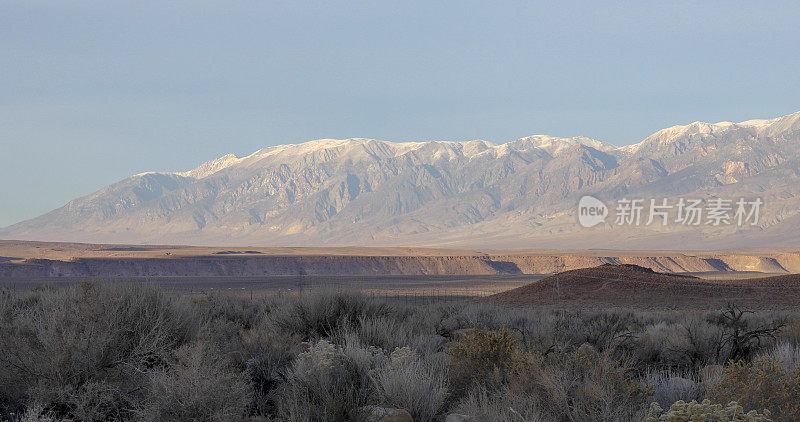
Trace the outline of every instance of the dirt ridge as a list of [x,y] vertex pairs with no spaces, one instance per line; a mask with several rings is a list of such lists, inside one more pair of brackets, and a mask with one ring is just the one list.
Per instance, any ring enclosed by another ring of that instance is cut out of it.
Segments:
[[545,306],[574,307],[605,306],[655,309],[670,308],[704,308],[713,309],[732,303],[752,309],[795,309],[800,303],[800,274],[795,274],[740,280],[708,280],[689,276],[658,272],[635,265],[623,265],[606,264],[595,267],[566,271],[511,290],[495,294],[485,299],[489,302],[520,306]]

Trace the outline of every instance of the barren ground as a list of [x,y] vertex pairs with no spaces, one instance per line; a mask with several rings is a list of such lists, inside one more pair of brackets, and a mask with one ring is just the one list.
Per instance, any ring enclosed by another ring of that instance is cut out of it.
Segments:
[[[590,308],[621,307],[652,309],[718,308],[730,300],[751,309],[800,310],[800,274],[800,252],[790,249],[689,252],[651,251],[460,250],[412,248],[251,248],[133,245],[112,245],[0,241],[0,286],[23,290],[42,285],[67,286],[86,279],[123,280],[153,283],[168,291],[184,295],[199,295],[211,293],[251,296],[304,294],[319,289],[351,290],[370,295],[417,300],[450,300],[460,298],[477,298],[519,306],[545,306]],[[547,277],[559,270],[567,271],[559,276]]]
[[643,309],[717,309],[730,302],[747,309],[772,310],[797,310],[800,306],[800,274],[761,276],[756,278],[706,279],[685,275],[658,273],[646,268],[630,265],[603,265],[598,267],[573,270],[546,277],[524,286],[490,296],[484,299],[489,302],[507,304],[515,306],[537,306],[583,308],[604,308],[613,307]]

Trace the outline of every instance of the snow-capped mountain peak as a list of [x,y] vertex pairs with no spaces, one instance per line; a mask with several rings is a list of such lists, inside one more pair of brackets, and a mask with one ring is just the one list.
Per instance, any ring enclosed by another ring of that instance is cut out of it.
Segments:
[[[577,226],[571,214],[580,195],[589,194],[611,201],[622,196],[651,198],[696,197],[761,197],[768,206],[763,212],[764,223],[743,235],[733,230],[728,235],[681,232],[678,237],[641,227],[647,249],[672,247],[669,239],[684,241],[692,235],[699,246],[712,239],[728,245],[781,244],[800,239],[800,112],[776,119],[710,123],[698,122],[666,128],[631,146],[621,147],[582,136],[563,138],[539,134],[500,144],[480,140],[460,141],[390,142],[364,138],[328,139],[267,147],[243,157],[228,154],[181,173],[144,173],[120,181],[44,215],[0,230],[0,238],[97,242],[279,245],[340,244],[462,246],[479,244],[503,248],[548,243],[560,236],[589,244],[628,248],[634,245],[626,232],[574,231]],[[741,242],[727,241],[727,236],[738,236]]]

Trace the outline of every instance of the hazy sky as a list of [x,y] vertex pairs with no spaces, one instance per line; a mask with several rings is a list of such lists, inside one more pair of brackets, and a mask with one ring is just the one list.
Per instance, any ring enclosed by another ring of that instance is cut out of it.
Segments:
[[5,0],[0,3],[0,179],[0,227],[33,217],[130,175],[145,171],[181,171],[230,152],[242,156],[265,146],[324,138],[368,137],[394,141],[483,139],[499,143],[533,134],[583,135],[619,144],[631,144],[664,127],[698,120],[712,121],[775,117],[800,110],[800,7],[797,2],[572,2],[535,3],[530,2],[234,1],[67,1]]

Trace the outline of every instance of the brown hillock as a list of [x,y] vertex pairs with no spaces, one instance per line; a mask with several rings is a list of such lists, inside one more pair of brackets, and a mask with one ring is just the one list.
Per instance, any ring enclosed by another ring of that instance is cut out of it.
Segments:
[[732,280],[706,280],[690,276],[662,273],[641,266],[605,264],[596,267],[573,270],[556,274],[518,288],[487,297],[485,301],[520,306],[537,306],[579,308],[630,307],[646,309],[669,309],[678,308],[711,309],[719,308],[729,302],[752,309],[797,309],[800,304],[800,274],[752,279]]

